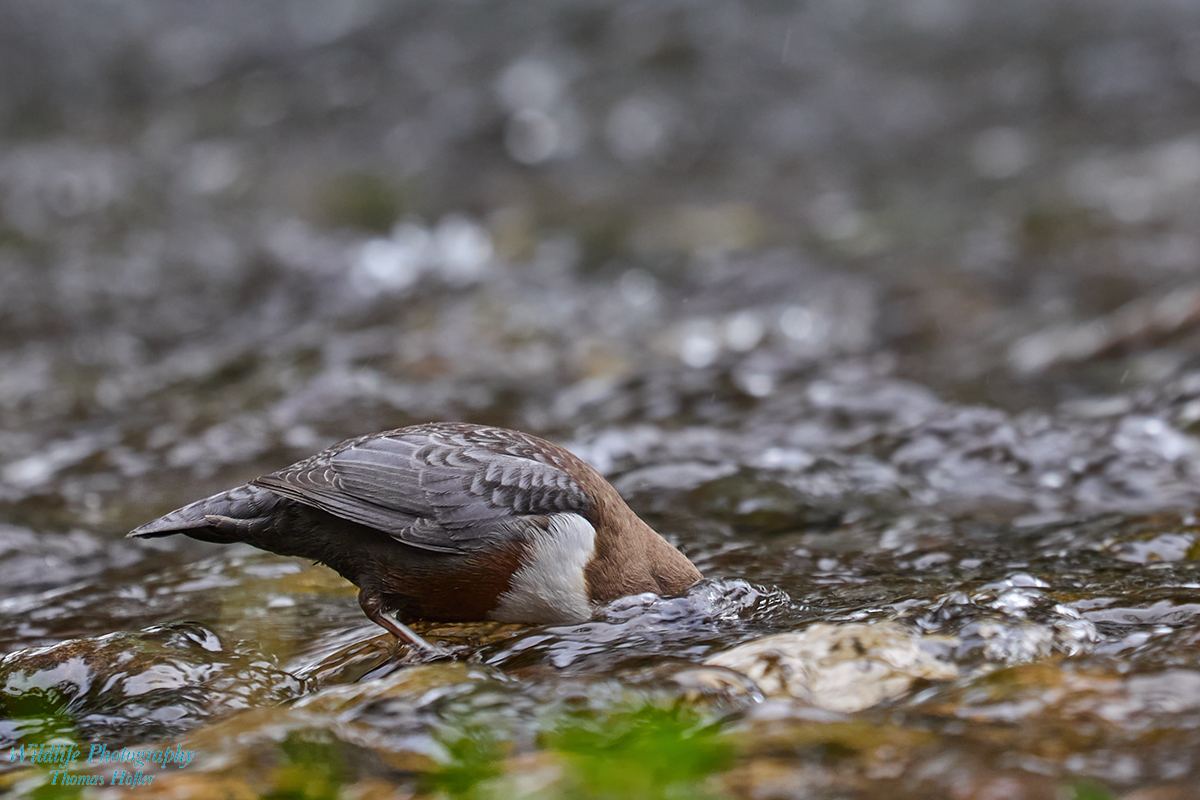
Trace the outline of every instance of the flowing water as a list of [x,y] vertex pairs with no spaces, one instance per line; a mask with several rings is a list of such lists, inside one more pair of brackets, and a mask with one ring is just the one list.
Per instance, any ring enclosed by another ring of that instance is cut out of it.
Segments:
[[[0,4],[0,531],[0,754],[0,794],[117,798],[134,789],[179,797],[746,798],[1183,798],[1200,796],[1200,362],[1196,329],[1200,320],[1200,8],[1184,3],[989,3],[984,0],[626,5],[558,1],[532,4],[236,3]],[[342,438],[436,418],[506,425],[559,441],[600,469],[644,518],[694,560],[707,578],[679,598],[623,597],[578,626],[413,623],[453,657],[422,664],[361,615],[353,587],[325,568],[240,546],[122,538],[126,531],[182,504],[286,465]]]

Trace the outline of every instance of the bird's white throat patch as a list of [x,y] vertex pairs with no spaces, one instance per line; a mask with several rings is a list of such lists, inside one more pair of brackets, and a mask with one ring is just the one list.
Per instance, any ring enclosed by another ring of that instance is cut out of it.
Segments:
[[583,517],[572,513],[550,515],[547,531],[536,531],[530,537],[525,563],[513,576],[509,590],[500,596],[498,605],[489,616],[495,621],[535,623],[579,622],[590,618],[592,610],[588,597],[584,569],[594,553],[595,529]]

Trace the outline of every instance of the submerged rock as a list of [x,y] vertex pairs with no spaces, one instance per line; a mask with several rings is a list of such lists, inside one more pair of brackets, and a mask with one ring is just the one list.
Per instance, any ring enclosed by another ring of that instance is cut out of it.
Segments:
[[891,623],[835,625],[817,623],[800,632],[779,634],[745,644],[708,659],[707,664],[730,669],[748,675],[767,696],[789,696],[832,711],[855,712],[902,695],[924,681],[958,678],[959,672],[946,658],[948,647],[956,643],[952,637],[919,635]]

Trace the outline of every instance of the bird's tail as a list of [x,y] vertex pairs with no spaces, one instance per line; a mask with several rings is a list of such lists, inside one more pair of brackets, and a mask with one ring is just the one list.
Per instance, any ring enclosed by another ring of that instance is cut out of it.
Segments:
[[133,538],[153,538],[181,533],[199,540],[216,543],[227,543],[246,541],[244,529],[253,527],[267,517],[282,498],[267,490],[247,484],[194,502],[133,530],[126,536]]

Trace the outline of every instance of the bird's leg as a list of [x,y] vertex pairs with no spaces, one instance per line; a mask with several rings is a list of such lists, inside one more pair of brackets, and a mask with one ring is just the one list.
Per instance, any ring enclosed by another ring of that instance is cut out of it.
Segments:
[[434,646],[403,624],[387,616],[384,611],[383,599],[380,594],[361,588],[358,597],[361,608],[369,619],[395,636],[400,640],[406,642],[427,656],[440,657],[447,655],[447,651],[443,648]]

